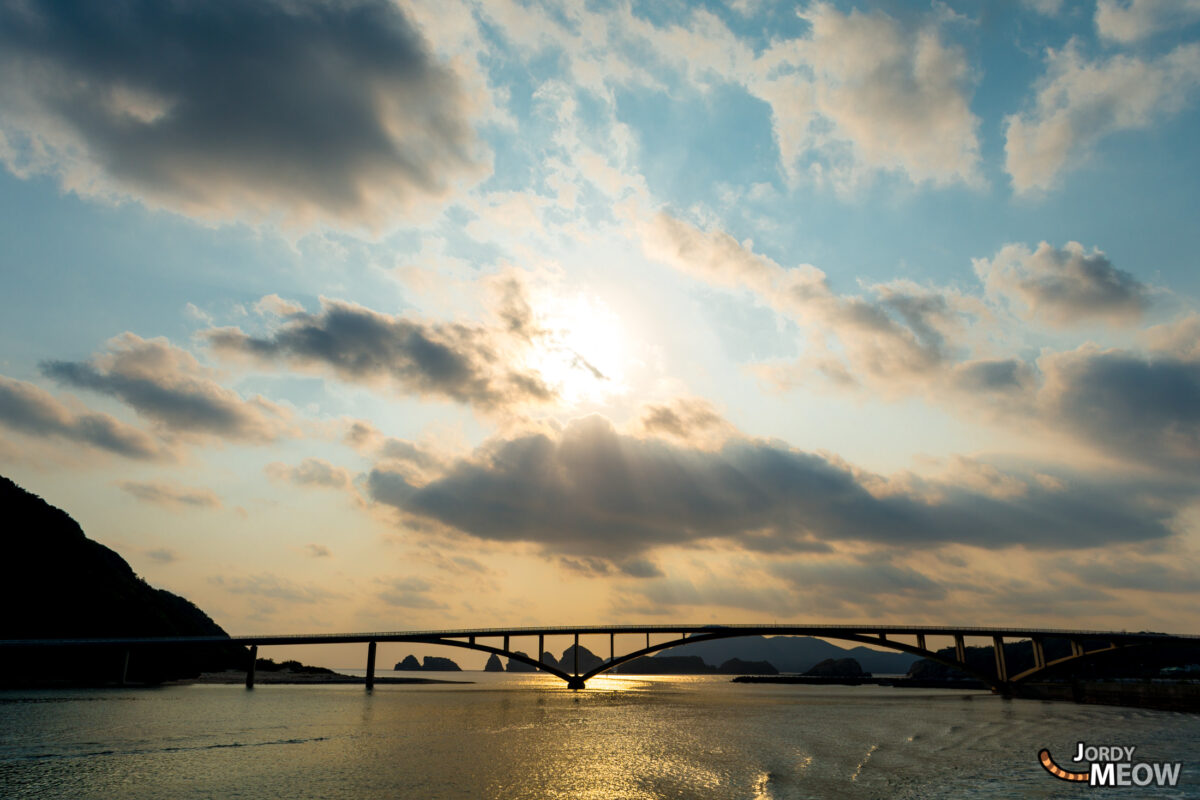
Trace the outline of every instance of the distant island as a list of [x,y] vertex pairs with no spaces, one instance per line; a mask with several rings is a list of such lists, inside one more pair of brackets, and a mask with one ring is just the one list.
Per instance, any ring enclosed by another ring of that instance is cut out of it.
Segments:
[[425,656],[423,663],[417,661],[416,657],[410,654],[394,665],[394,671],[436,671],[440,672],[453,671],[462,671],[461,667],[451,659],[442,657]]

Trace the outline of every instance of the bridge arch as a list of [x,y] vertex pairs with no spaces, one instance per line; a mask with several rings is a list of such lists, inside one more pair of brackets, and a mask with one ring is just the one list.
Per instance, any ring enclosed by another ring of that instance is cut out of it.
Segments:
[[[822,634],[819,638],[835,639],[888,648],[917,655],[949,666],[972,676],[994,689],[1001,689],[1002,685],[996,678],[976,670],[965,663],[944,657],[933,651],[886,638],[848,632]],[[696,634],[642,648],[625,655],[608,660],[579,676],[580,684],[584,683],[591,678],[609,671],[622,664],[653,653],[689,644],[706,641],[735,638],[762,634],[748,631],[732,630]],[[807,633],[789,633],[781,631],[776,635],[812,635]]]

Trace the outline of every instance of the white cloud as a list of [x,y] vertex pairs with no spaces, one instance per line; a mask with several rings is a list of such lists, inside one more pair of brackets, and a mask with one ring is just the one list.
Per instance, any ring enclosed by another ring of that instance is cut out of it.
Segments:
[[1122,54],[1102,60],[1088,61],[1074,41],[1062,50],[1048,52],[1046,73],[1040,82],[1031,108],[1006,119],[1006,167],[1017,193],[1051,189],[1059,173],[1081,162],[1102,138],[1118,131],[1144,129],[1160,119],[1184,108],[1192,91],[1200,82],[1200,44],[1184,45],[1160,57],[1146,60]]
[[1175,26],[1188,24],[1200,20],[1200,0],[1098,0],[1096,8],[1095,21],[1097,32],[1102,37],[1126,44],[1133,43]]
[[970,68],[961,49],[945,41],[937,21],[911,28],[881,13],[841,12],[826,3],[815,3],[800,14],[812,24],[809,37],[775,43],[754,66],[758,77],[749,88],[773,106],[775,134],[785,169],[792,172],[798,163],[811,158],[810,170],[844,188],[851,188],[870,170],[901,171],[917,182],[979,184],[979,145],[976,134],[978,120],[969,109]]

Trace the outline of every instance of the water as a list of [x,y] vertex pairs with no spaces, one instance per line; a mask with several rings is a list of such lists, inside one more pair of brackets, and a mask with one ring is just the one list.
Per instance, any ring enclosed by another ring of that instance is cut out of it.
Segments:
[[1036,753],[1045,746],[1069,769],[1076,741],[1137,745],[1136,760],[1183,761],[1183,772],[1177,789],[1127,789],[1128,796],[1200,798],[1200,716],[1132,709],[1002,699],[983,692],[856,687],[732,684],[720,677],[596,678],[585,692],[571,692],[550,676],[465,673],[472,686],[379,686],[370,695],[358,686],[260,686],[250,692],[239,686],[192,685],[146,690],[0,692],[0,798],[538,798],[680,798],[1077,798],[1096,790],[1056,781],[1036,763]]

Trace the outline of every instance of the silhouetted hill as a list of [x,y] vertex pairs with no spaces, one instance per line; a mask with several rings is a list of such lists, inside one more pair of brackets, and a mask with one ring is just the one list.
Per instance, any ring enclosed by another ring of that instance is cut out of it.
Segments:
[[658,655],[656,656],[643,656],[620,665],[616,667],[614,671],[621,674],[650,675],[678,675],[711,674],[716,672],[715,668],[698,656],[682,656]]
[[[78,524],[66,513],[0,475],[0,512],[5,516],[4,559],[0,584],[0,639],[91,638],[181,636],[228,636],[214,621],[188,600],[145,583],[116,552],[86,537]],[[121,680],[126,653],[100,648],[44,650],[11,650],[0,661],[0,685],[57,682],[100,684]],[[236,645],[170,648],[161,646],[131,650],[127,676],[131,682],[154,682],[195,676],[203,671],[246,667],[248,651]]]
[[843,658],[841,659],[826,659],[815,665],[804,673],[807,676],[830,677],[869,677],[869,673],[865,673],[857,660],[852,658]]
[[[1083,679],[1121,678],[1157,678],[1161,669],[1200,662],[1200,645],[1177,645],[1136,648],[1098,655],[1092,658],[1071,662],[1052,667],[1042,675],[1046,678],[1073,677]],[[1027,640],[1004,643],[1005,660],[1009,678],[1015,676],[1032,667],[1034,662],[1032,643]],[[964,673],[935,661],[920,659],[913,663],[908,673],[910,677],[922,679],[942,679],[967,677]],[[970,667],[987,676],[996,675],[995,655],[991,645],[965,647],[966,662]],[[1070,643],[1065,639],[1047,638],[1043,644],[1046,661],[1051,662],[1070,655]],[[1081,643],[1089,651],[1107,647],[1107,641],[1083,639]],[[936,651],[940,654],[953,659],[955,649],[948,647]]]
[[767,661],[783,673],[803,673],[824,659],[855,658],[864,670],[876,674],[904,674],[918,657],[905,653],[888,653],[861,646],[846,649],[814,637],[777,636],[773,637],[751,636],[692,643],[663,651],[673,656],[701,656],[708,664],[721,664],[733,657],[749,661]]

